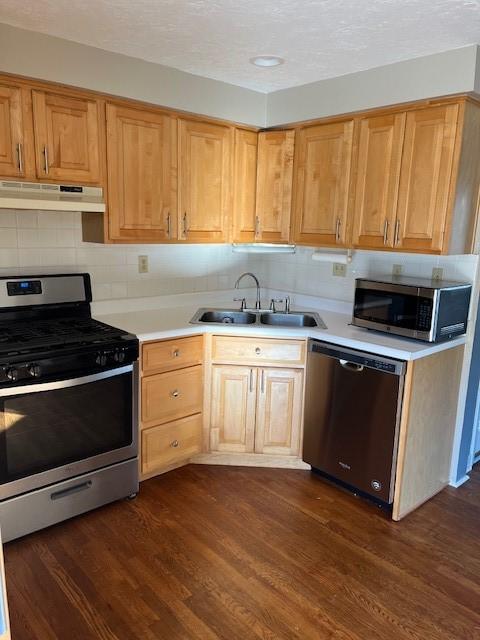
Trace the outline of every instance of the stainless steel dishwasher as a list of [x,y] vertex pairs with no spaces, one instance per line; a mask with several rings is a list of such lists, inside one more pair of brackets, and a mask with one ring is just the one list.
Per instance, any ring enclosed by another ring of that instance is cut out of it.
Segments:
[[345,487],[373,498],[378,502],[388,504],[393,502],[396,457],[406,363],[402,361],[345,348],[314,340],[309,340],[306,383],[303,459],[315,470]]

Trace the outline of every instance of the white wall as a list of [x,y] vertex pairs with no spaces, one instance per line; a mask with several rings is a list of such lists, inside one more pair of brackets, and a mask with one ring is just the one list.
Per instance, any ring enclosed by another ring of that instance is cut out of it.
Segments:
[[[233,253],[230,245],[106,245],[83,243],[81,237],[81,221],[79,213],[0,210],[0,275],[88,271],[92,277],[94,300],[107,300],[113,298],[132,298],[202,291],[228,290],[232,288],[236,278],[247,269],[248,256]],[[138,274],[138,255],[149,255],[149,273]]]
[[[445,278],[471,281],[475,276],[477,256],[433,256],[360,251],[354,252],[352,264],[348,265],[346,277],[332,276],[332,263],[319,263],[312,260],[313,249],[299,246],[296,254],[234,254],[230,245],[107,245],[84,243],[81,237],[81,221],[79,213],[0,210],[0,274],[25,274],[38,272],[87,271],[92,274],[94,298],[98,300],[164,295],[200,291],[231,289],[237,277],[245,270],[251,270],[258,274],[264,287],[347,301],[353,301],[354,278],[377,274],[390,274],[393,264],[402,264],[405,276],[430,277],[433,266],[443,266]],[[150,271],[145,274],[138,274],[138,255],[148,255]]]
[[184,72],[168,67],[34,32],[0,24],[0,71],[58,82],[149,102],[173,108],[259,126],[265,126],[266,94]]
[[480,91],[480,64],[476,78],[478,48],[475,44],[457,49],[405,61],[304,85],[273,92],[267,95],[267,127],[298,121],[427,98],[465,92]]

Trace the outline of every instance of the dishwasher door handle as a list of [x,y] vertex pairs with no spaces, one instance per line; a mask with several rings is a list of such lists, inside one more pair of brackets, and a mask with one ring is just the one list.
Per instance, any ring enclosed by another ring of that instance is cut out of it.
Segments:
[[338,359],[342,367],[351,371],[356,372],[362,372],[364,369],[364,365],[362,365],[342,359]]

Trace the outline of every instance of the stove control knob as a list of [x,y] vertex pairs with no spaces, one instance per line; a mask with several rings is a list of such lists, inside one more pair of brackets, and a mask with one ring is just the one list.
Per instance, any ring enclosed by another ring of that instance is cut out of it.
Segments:
[[113,356],[114,361],[118,363],[123,363],[125,360],[125,354],[123,350],[116,350]]
[[102,367],[106,365],[107,363],[107,356],[105,353],[99,352],[96,356],[95,363],[96,361],[96,364]]
[[5,374],[8,380],[15,382],[18,380],[18,371],[17,369],[12,367],[13,368],[10,368],[6,369]]
[[26,369],[27,369],[28,374],[32,377],[36,378],[40,377],[41,373],[41,369],[39,365],[37,364],[34,363],[27,365]]

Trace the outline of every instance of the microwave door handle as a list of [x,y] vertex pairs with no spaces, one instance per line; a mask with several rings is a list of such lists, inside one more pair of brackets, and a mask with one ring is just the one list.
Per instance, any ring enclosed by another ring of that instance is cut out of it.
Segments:
[[66,388],[70,388],[111,378],[133,372],[133,365],[126,366],[81,377],[72,379],[68,379],[44,383],[25,385],[10,388],[0,389],[0,398],[9,397],[26,394],[57,390]]

